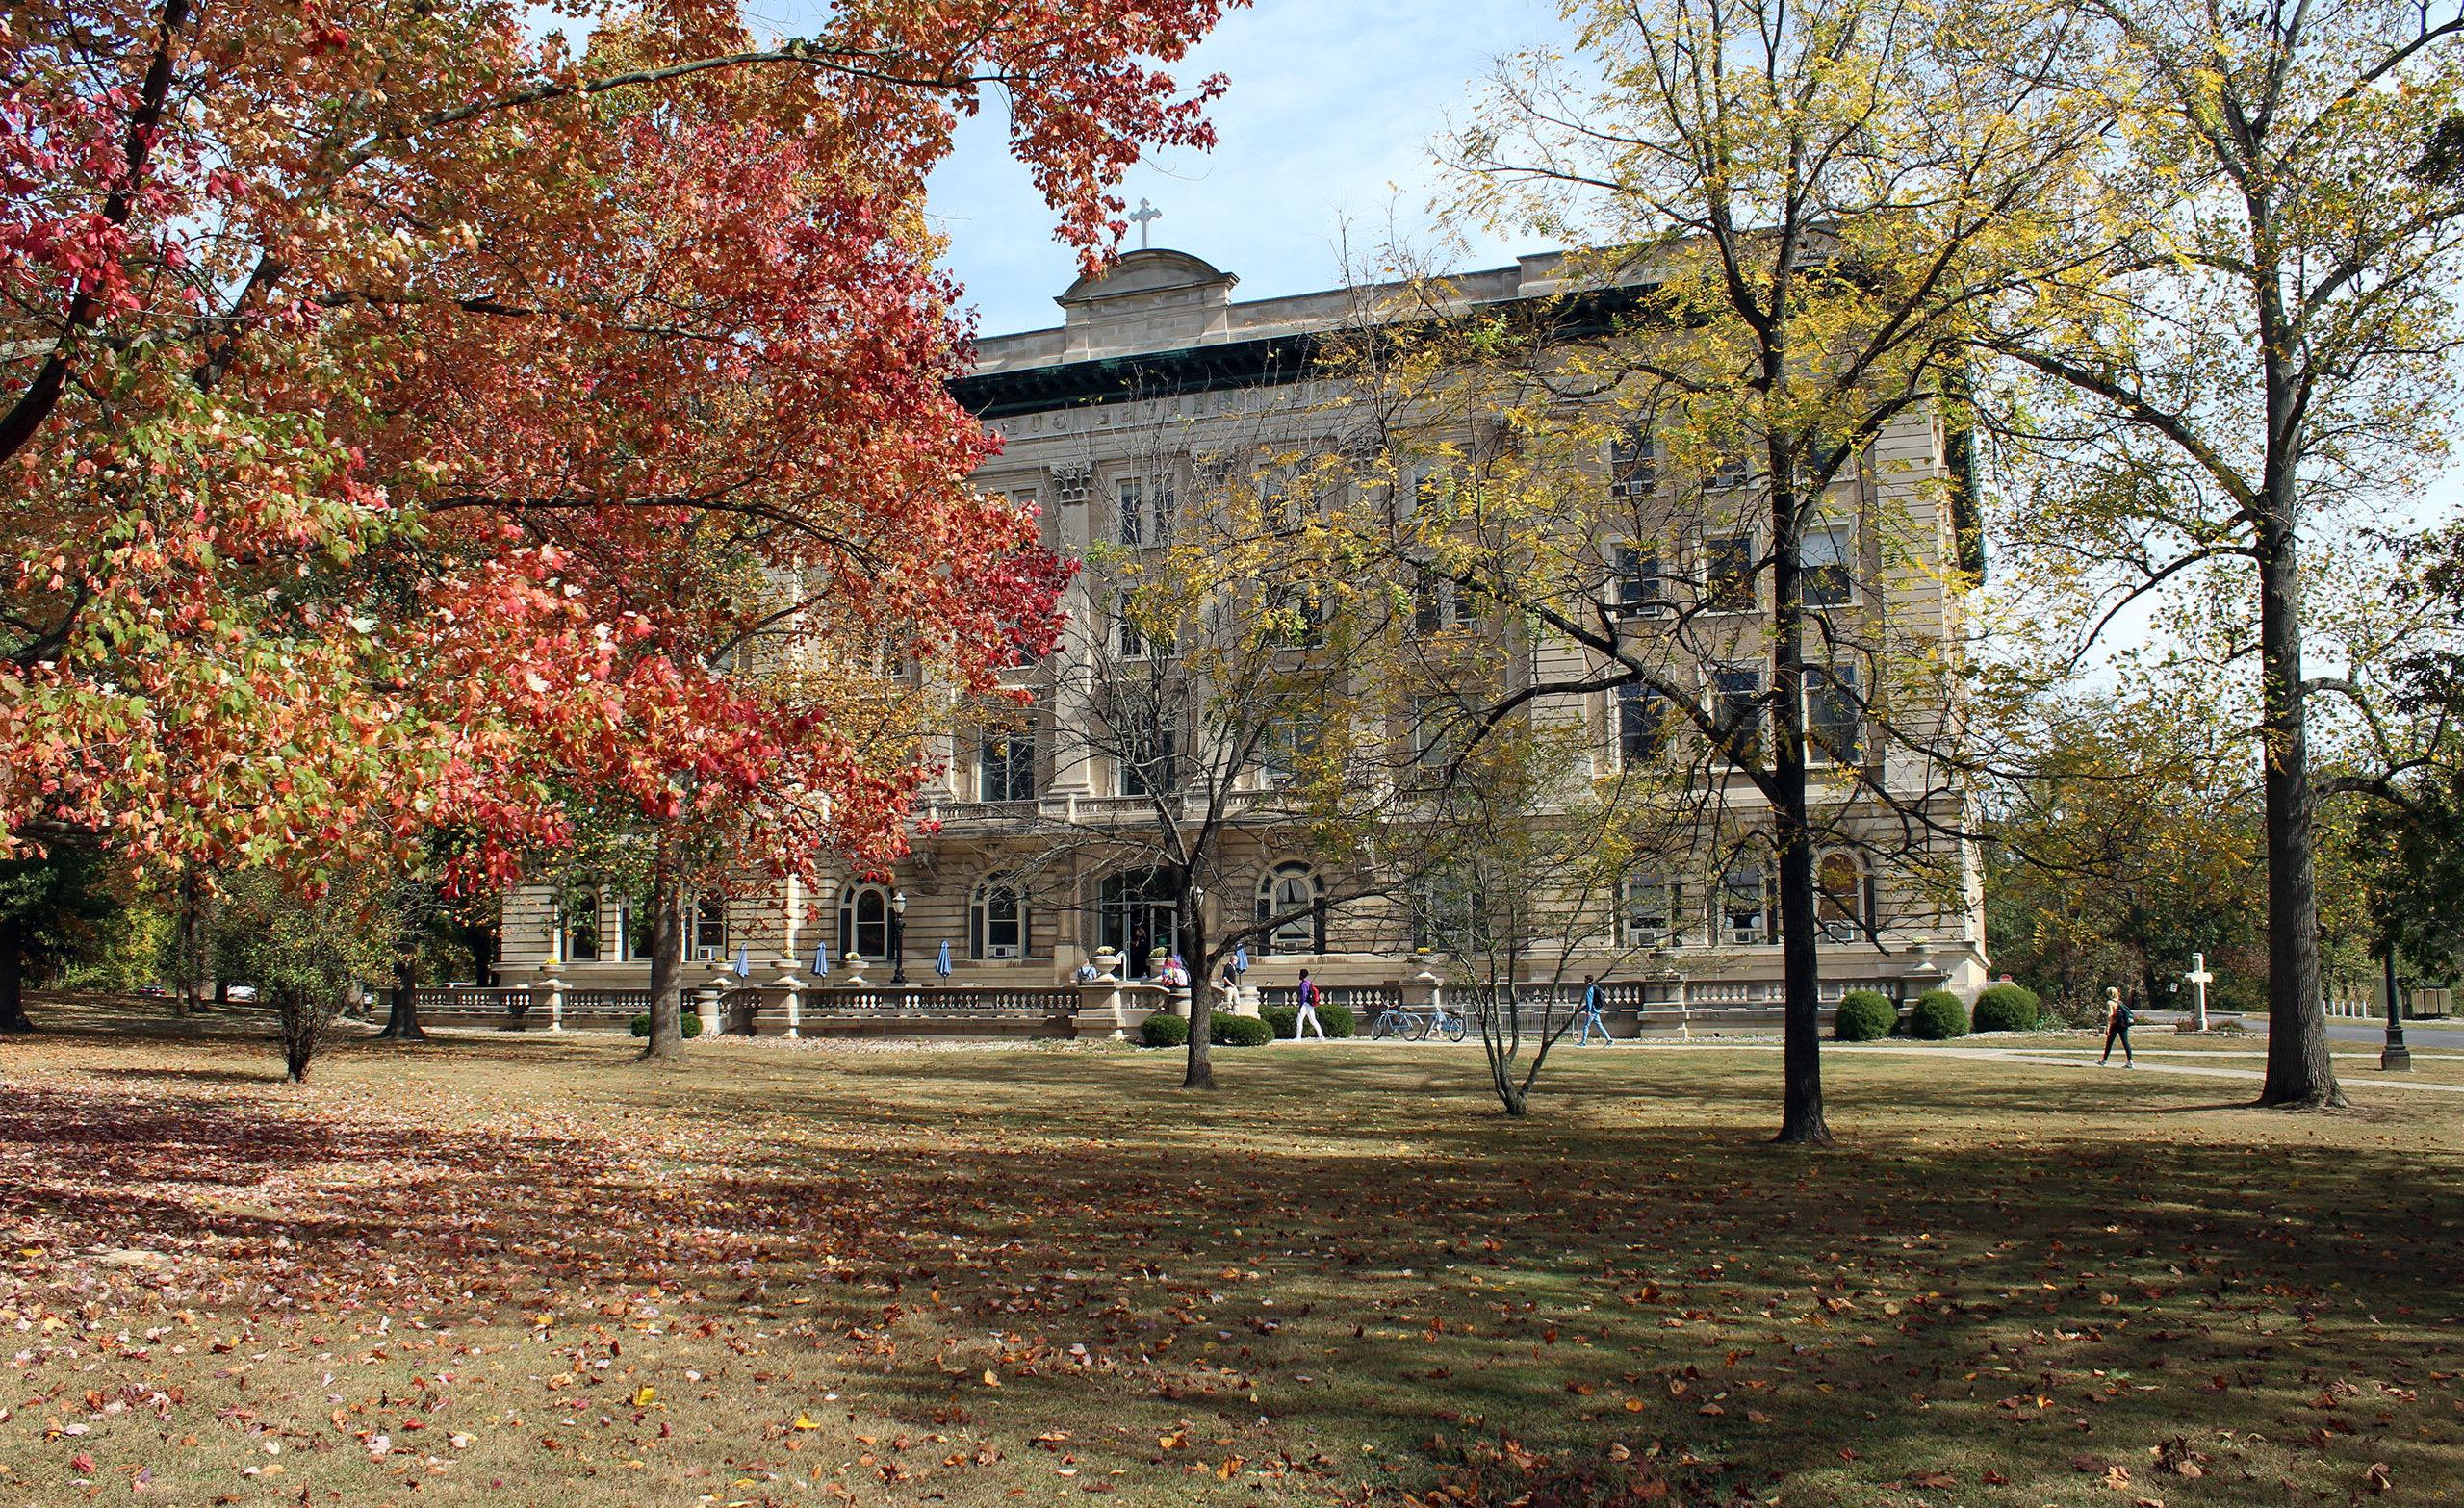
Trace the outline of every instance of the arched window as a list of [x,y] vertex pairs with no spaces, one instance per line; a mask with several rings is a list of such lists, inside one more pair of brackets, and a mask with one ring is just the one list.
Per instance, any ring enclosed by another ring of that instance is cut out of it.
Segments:
[[842,892],[839,908],[838,951],[841,957],[879,960],[888,957],[890,899],[886,886],[868,882],[847,886]]
[[595,887],[578,886],[565,893],[560,906],[563,936],[562,958],[568,961],[597,961],[601,956],[601,900]]
[[978,885],[969,901],[969,956],[978,958],[1010,958],[1026,957],[1028,938],[1027,907],[1018,887],[998,878]]
[[1322,882],[1306,862],[1295,860],[1278,864],[1261,877],[1255,902],[1255,921],[1272,926],[1265,937],[1262,951],[1282,954],[1325,952],[1325,923]]
[[723,959],[729,955],[730,945],[726,897],[711,896],[699,899],[689,904],[685,917],[687,932],[685,940],[689,958],[706,960]]
[[1872,885],[1853,855],[1836,850],[1820,857],[1816,867],[1817,915],[1828,941],[1851,942],[1868,929],[1873,921]]

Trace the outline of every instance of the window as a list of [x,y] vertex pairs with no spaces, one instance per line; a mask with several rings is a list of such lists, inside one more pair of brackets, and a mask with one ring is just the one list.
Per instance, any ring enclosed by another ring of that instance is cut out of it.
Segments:
[[1764,873],[1760,865],[1749,864],[1731,867],[1722,877],[1716,914],[1723,941],[1737,945],[1758,945],[1769,941],[1771,931]]
[[701,959],[718,959],[726,957],[729,950],[729,933],[726,902],[721,896],[696,900],[686,919],[691,957]]
[[1412,947],[1460,955],[1477,954],[1483,941],[1481,920],[1486,905],[1476,874],[1464,870],[1442,870],[1422,880],[1409,893],[1409,914]]
[[1663,694],[1643,685],[1630,682],[1617,687],[1617,730],[1620,765],[1638,768],[1656,761],[1667,747],[1669,732],[1669,707]]
[[1322,731],[1315,719],[1300,713],[1276,717],[1261,727],[1256,750],[1261,784],[1270,787],[1289,786],[1299,778],[1304,761],[1320,753]]
[[1476,605],[1475,595],[1453,580],[1429,572],[1418,574],[1413,592],[1413,629],[1416,634],[1433,634],[1450,626],[1466,626],[1476,621]]
[[1628,542],[1615,545],[1610,550],[1611,574],[1607,602],[1611,609],[1622,616],[1642,616],[1666,610],[1667,602],[1661,557],[1657,550]]
[[1806,695],[1807,726],[1810,759],[1843,765],[1861,765],[1866,757],[1862,714],[1855,666],[1837,664],[1809,669]]
[[1323,643],[1324,608],[1319,592],[1311,587],[1288,584],[1269,588],[1263,604],[1270,642],[1284,647],[1313,647]]
[[1817,916],[1827,942],[1850,943],[1868,928],[1872,917],[1870,883],[1853,856],[1838,851],[1824,856],[1816,866]]
[[1706,479],[1706,487],[1710,490],[1733,490],[1745,487],[1750,477],[1750,462],[1741,454],[1724,454],[1715,459]]
[[1422,783],[1437,783],[1461,751],[1467,730],[1461,710],[1450,696],[1439,695],[1414,696],[1409,706],[1409,737],[1415,773]]
[[1719,612],[1752,611],[1756,604],[1754,539],[1749,533],[1706,536],[1703,545],[1704,605],[1707,610]]
[[839,907],[838,949],[842,958],[881,960],[889,954],[890,893],[878,883],[860,883],[842,890]]
[[1653,440],[1636,425],[1621,431],[1611,439],[1609,448],[1609,490],[1611,498],[1631,501],[1653,497],[1657,491],[1656,451]]
[[989,880],[977,887],[969,903],[969,953],[972,958],[995,959],[1026,957],[1028,936],[1026,906],[1018,889],[1005,881]]
[[1115,601],[1112,616],[1112,652],[1118,659],[1142,659],[1148,655],[1147,640],[1135,616],[1135,605],[1132,594],[1123,593]]
[[1762,675],[1759,667],[1719,667],[1711,672],[1712,709],[1718,729],[1719,748],[1734,762],[1745,763],[1761,755]]
[[1174,483],[1168,475],[1153,477],[1124,477],[1117,479],[1117,540],[1122,546],[1161,546],[1169,542],[1174,497]]
[[988,733],[982,739],[979,754],[979,800],[989,803],[1029,802],[1036,797],[1036,751],[1032,734],[1021,731]]
[[1098,943],[1120,952],[1130,974],[1142,974],[1148,969],[1154,950],[1174,947],[1177,924],[1177,897],[1170,873],[1159,867],[1120,872],[1104,877],[1098,890]]
[[1853,530],[1846,525],[1829,525],[1806,529],[1799,543],[1800,591],[1803,602],[1808,606],[1825,607],[1850,604],[1856,598],[1853,566]]
[[1679,882],[1656,874],[1632,877],[1625,881],[1622,907],[1623,934],[1626,946],[1651,948],[1679,945],[1681,941],[1681,887]]
[[1273,954],[1321,953],[1324,951],[1323,885],[1305,861],[1289,861],[1279,864],[1262,877],[1257,893],[1254,919],[1259,925],[1272,924],[1264,940],[1263,951]]
[[579,887],[568,892],[562,902],[563,958],[568,961],[597,961],[601,957],[601,899],[595,888]]
[[1119,794],[1126,796],[1167,795],[1177,789],[1177,728],[1169,718],[1155,720],[1123,731],[1119,743],[1118,755]]

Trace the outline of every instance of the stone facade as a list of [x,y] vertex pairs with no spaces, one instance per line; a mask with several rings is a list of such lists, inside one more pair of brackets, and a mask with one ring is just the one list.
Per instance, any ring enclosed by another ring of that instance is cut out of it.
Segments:
[[[959,396],[1003,435],[1005,448],[978,473],[981,486],[1036,502],[1051,547],[1070,556],[1120,545],[1125,486],[1166,475],[1197,492],[1194,458],[1273,421],[1277,402],[1310,379],[1310,338],[1356,317],[1357,295],[1344,292],[1235,302],[1234,278],[1188,253],[1139,249],[1060,295],[1060,326],[985,340]],[[1009,885],[1032,811],[1084,829],[1151,820],[1108,763],[1042,731],[1008,748],[956,728],[931,752],[943,772],[919,797],[916,850],[887,885],[844,879],[808,894],[793,883],[706,907],[688,926],[689,983],[743,957],[756,983],[810,972],[816,943],[826,944],[836,985],[859,954],[872,984],[889,981],[892,935],[902,933],[906,979],[931,984],[945,942],[957,983],[1016,988],[1065,981],[1101,946],[1129,955],[1132,973],[1165,923],[1167,899],[1140,877],[1119,875],[1100,848],[1040,863],[1035,881]],[[1823,947],[1825,993],[1870,984],[1898,995],[1945,984],[1969,997],[1987,981],[1981,879],[1975,855],[1949,837],[1938,839],[1964,894],[1955,902],[1852,864],[1866,917]],[[1740,1004],[1776,995],[1781,961],[1772,925],[1732,895],[1683,895],[1647,963],[1621,938],[1618,977],[1650,980],[1649,998]],[[623,900],[611,893],[560,913],[545,890],[524,889],[505,903],[500,972],[517,984],[550,966],[582,986],[637,987],[648,976]],[[1391,984],[1420,973],[1407,921],[1392,906],[1346,907],[1251,946],[1250,985],[1288,985],[1303,966],[1327,984]],[[1934,509],[1925,488],[1954,466],[1953,440],[1935,418],[1919,412],[1897,421],[1878,439],[1847,502]],[[1229,841],[1224,870],[1255,878],[1207,905],[1246,908],[1261,895],[1303,894],[1312,878],[1277,845],[1271,827],[1250,824]],[[1943,558],[1892,573],[1886,606],[1897,620],[1949,626],[1960,607],[1941,564],[1958,550],[1955,520],[1932,531]],[[1562,291],[1560,259],[1547,255],[1453,279],[1452,295],[1469,304],[1526,300]],[[1558,713],[1595,730],[1604,762],[1617,758],[1616,709],[1597,698]],[[1092,573],[1073,585],[1066,606],[1076,626],[1104,622]],[[1580,657],[1572,645],[1534,645],[1536,670]],[[1074,712],[1046,699],[1039,717],[1065,720]],[[1136,507],[1180,506],[1168,488]],[[1168,436],[1172,457],[1159,473],[1158,436]]]

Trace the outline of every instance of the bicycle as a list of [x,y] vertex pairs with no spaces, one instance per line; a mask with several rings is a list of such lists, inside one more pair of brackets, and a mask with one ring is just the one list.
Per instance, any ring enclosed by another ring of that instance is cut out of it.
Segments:
[[1373,1021],[1370,1035],[1373,1040],[1393,1036],[1411,1041],[1425,1040],[1432,1035],[1441,1035],[1450,1042],[1462,1042],[1468,1032],[1466,1020],[1459,1012],[1451,1011],[1441,1001],[1433,1003],[1426,1014],[1399,1006],[1385,1006]]

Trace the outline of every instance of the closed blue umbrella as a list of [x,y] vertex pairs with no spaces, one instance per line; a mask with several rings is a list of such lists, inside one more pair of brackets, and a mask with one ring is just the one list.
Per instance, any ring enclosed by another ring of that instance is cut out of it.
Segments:
[[826,978],[830,972],[830,961],[826,941],[816,941],[813,960],[813,972],[817,978]]
[[951,975],[953,970],[951,946],[947,939],[943,939],[939,945],[936,962],[936,971],[938,976],[945,979]]
[[750,971],[749,955],[749,944],[740,944],[738,954],[733,965],[733,971],[739,979],[749,978]]
[[1249,957],[1245,943],[1238,946],[1233,960],[1233,966],[1236,972],[1245,974],[1250,966]]

